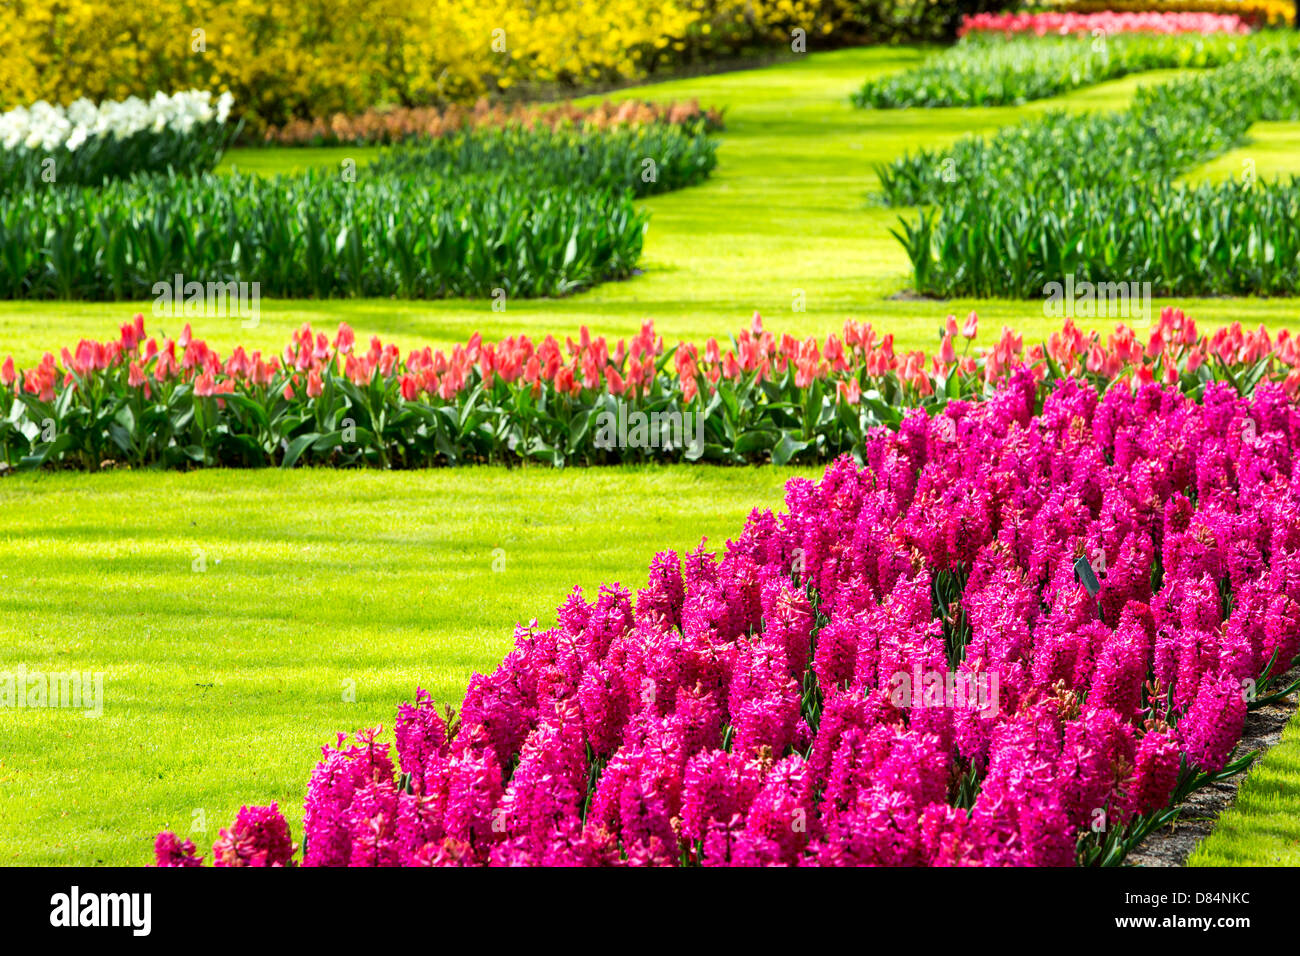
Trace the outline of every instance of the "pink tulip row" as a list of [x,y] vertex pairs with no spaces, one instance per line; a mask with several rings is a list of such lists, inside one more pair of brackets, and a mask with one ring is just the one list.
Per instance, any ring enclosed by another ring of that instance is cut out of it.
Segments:
[[[48,401],[92,374],[123,370],[130,386],[150,395],[157,382],[190,382],[199,396],[274,388],[287,398],[320,396],[327,371],[364,385],[377,376],[398,381],[403,399],[452,401],[482,383],[489,387],[497,380],[530,388],[535,395],[545,386],[561,394],[607,391],[614,395],[645,395],[655,380],[666,345],[648,320],[637,335],[613,343],[582,328],[577,339],[547,336],[538,344],[524,334],[488,344],[478,333],[450,350],[413,349],[403,358],[397,346],[372,336],[367,350],[358,350],[354,331],[344,322],[332,338],[304,324],[279,356],[237,347],[224,359],[186,326],[176,339],[146,335],[143,315],[121,326],[119,337],[102,342],[86,340],[25,370],[17,368],[11,355],[0,363],[0,387]],[[1025,362],[1041,381],[1057,373],[1141,384],[1159,380],[1171,384],[1209,364],[1244,370],[1266,358],[1269,378],[1280,380],[1290,395],[1300,395],[1300,340],[1284,329],[1273,338],[1262,325],[1253,331],[1235,323],[1204,336],[1182,310],[1167,307],[1148,334],[1120,325],[1112,333],[1084,332],[1070,319],[1044,343],[1026,348],[1023,335],[1004,326],[994,345],[971,348],[978,335],[978,316],[947,317],[936,352],[895,351],[893,334],[881,334],[868,323],[847,320],[841,334],[801,338],[766,331],[759,315],[726,346],[711,338],[702,345],[679,342],[670,359],[685,401],[694,401],[703,387],[711,391],[720,380],[735,382],[751,376],[762,383],[792,372],[794,385],[802,390],[816,381],[832,382],[846,402],[858,404],[865,381],[893,375],[917,396],[926,396],[953,374],[973,386],[997,384]]]
[[[862,448],[863,467],[839,459],[818,482],[792,478],[781,514],[758,510],[720,552],[659,553],[636,596],[614,583],[590,600],[575,588],[551,626],[519,625],[513,648],[493,673],[473,675],[458,713],[446,719],[424,691],[398,711],[392,744],[376,728],[327,747],[308,784],[301,863],[308,865],[1067,865],[1094,860],[1097,847],[1113,847],[1232,762],[1250,701],[1297,658],[1300,645],[1300,412],[1277,383],[1263,382],[1245,399],[1228,383],[1209,382],[1198,400],[1155,382],[1106,391],[1066,378],[1042,399],[1035,374],[1019,365],[985,402],[951,401],[933,416],[913,408],[897,430],[875,429]],[[298,861],[276,808],[246,807],[212,850],[219,865],[291,864]],[[155,847],[160,865],[197,865],[196,847],[164,832]]]
[[972,33],[1035,34],[1039,36],[1102,33],[1106,35],[1135,32],[1173,34],[1249,33],[1250,26],[1238,15],[1195,12],[1101,12],[1095,13],[1018,12],[1014,13],[982,13],[964,17],[957,35],[962,36]]

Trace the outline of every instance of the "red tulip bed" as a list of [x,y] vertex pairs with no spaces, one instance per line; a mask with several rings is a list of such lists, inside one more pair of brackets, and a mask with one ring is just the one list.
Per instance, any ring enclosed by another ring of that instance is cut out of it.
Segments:
[[[205,856],[216,865],[1114,865],[1200,787],[1242,771],[1253,755],[1236,752],[1248,710],[1279,698],[1300,644],[1300,415],[1275,365],[1280,346],[1237,330],[1201,338],[1181,315],[1167,314],[1145,347],[1130,336],[1108,346],[1067,326],[1031,365],[1007,340],[970,361],[938,355],[937,378],[923,365],[932,398],[952,368],[990,385],[979,400],[902,410],[895,425],[870,428],[853,459],[839,457],[818,481],[791,479],[782,513],[756,512],[725,547],[655,555],[644,590],[609,583],[590,599],[577,588],[558,609],[556,626],[518,625],[513,649],[491,675],[474,674],[459,709],[441,711],[424,691],[398,709],[392,743],[376,727],[327,747],[307,786],[302,847],[296,847],[277,806],[246,806]],[[164,832],[154,844],[159,865],[199,865],[195,845]],[[837,384],[855,380],[820,354],[813,370]],[[878,350],[854,351],[854,372]]]
[[[249,467],[312,465],[394,468],[532,460],[558,466],[658,459],[720,462],[822,462],[859,451],[871,427],[898,426],[907,407],[941,410],[951,399],[981,399],[1023,362],[1040,381],[1073,376],[1096,385],[1160,382],[1192,395],[1219,380],[1245,392],[1258,381],[1278,381],[1292,397],[1300,390],[1300,347],[1291,333],[1226,327],[1204,336],[1180,310],[1166,309],[1155,327],[1140,334],[1123,326],[1108,334],[1085,333],[1069,320],[1043,344],[1025,347],[1023,337],[1005,328],[992,346],[976,346],[978,319],[948,317],[935,352],[895,351],[893,338],[853,320],[823,340],[773,334],[757,316],[727,344],[681,342],[669,349],[648,322],[635,337],[614,343],[583,330],[576,340],[513,338],[490,344],[477,335],[449,352],[427,348],[402,353],[375,337],[362,349],[346,324],[332,338],[304,326],[279,356],[237,348],[224,359],[185,328],[176,339],[146,335],[143,315],[123,326],[117,339],[83,342],[24,370],[7,357],[0,365],[0,468]],[[683,441],[682,422],[698,423],[698,441]],[[639,438],[625,423],[638,416],[648,425]],[[599,426],[603,420],[619,422],[618,438]]]
[[964,17],[957,35],[999,33],[1009,35],[1023,34],[1050,35],[1143,33],[1180,34],[1245,33],[1250,32],[1250,25],[1238,15],[1201,12],[1106,12],[1092,13],[1051,12],[983,13]]

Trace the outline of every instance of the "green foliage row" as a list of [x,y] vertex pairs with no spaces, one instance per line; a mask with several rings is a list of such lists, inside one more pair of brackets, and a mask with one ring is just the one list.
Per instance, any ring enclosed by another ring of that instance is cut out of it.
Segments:
[[9,149],[0,148],[0,196],[54,186],[101,185],[109,181],[130,178],[133,174],[171,171],[181,174],[209,172],[217,165],[228,146],[238,135],[240,125],[212,122],[196,124],[186,132],[170,127],[159,130],[142,130],[120,138],[112,135],[90,136],[72,151],[62,146],[52,149],[19,145]]
[[949,203],[956,195],[1004,190],[1019,193],[1101,187],[1123,188],[1135,180],[1168,180],[1241,143],[1254,121],[1300,119],[1300,42],[1294,42],[1294,57],[1277,50],[1256,60],[1234,64],[1138,91],[1128,110],[1102,113],[1050,112],[987,137],[968,136],[947,147],[923,149],[875,167],[886,203],[896,206]]
[[269,179],[250,175],[150,176],[93,188],[35,189],[0,200],[0,298],[114,300],[149,298],[155,285],[181,273],[187,281],[260,283],[260,295],[279,297],[383,296],[415,298],[492,296],[497,288],[509,296],[556,296],[633,272],[641,252],[647,214],[635,208],[630,190],[575,185],[542,187],[520,180],[418,182],[400,177],[360,177],[353,183],[338,175],[314,173]]
[[259,283],[260,294],[275,297],[394,296],[409,298],[564,295],[603,281],[630,276],[640,257],[648,214],[634,208],[634,198],[692,185],[706,179],[716,164],[716,145],[702,124],[691,127],[656,123],[630,128],[595,130],[510,127],[475,130],[387,149],[371,166],[277,177],[151,174],[84,187],[44,182],[0,196],[0,299],[122,300],[149,297],[155,285],[181,273],[187,281]]
[[1072,272],[1078,280],[1148,282],[1156,295],[1292,295],[1300,293],[1300,246],[1296,242],[1297,188],[1295,182],[1258,183],[1254,180],[1195,188],[1173,183],[1180,174],[1243,142],[1256,120],[1300,120],[1300,42],[1292,41],[1259,57],[1139,92],[1129,110],[1103,114],[1052,113],[984,139],[966,137],[945,150],[923,150],[877,169],[887,203],[928,206],[893,230],[911,260],[915,289],[926,294],[1030,298],[1043,295],[1043,285]]
[[1244,35],[1224,33],[1207,35],[1132,33],[1096,38],[1086,35],[1058,36],[969,34],[959,42],[916,68],[870,80],[851,97],[857,107],[878,109],[999,106],[1020,104],[1057,95],[1130,74],[1160,69],[1211,68],[1253,58],[1278,43],[1274,34]]
[[630,188],[640,197],[695,185],[708,177],[716,165],[717,142],[705,134],[703,126],[691,129],[674,124],[652,123],[631,127],[600,130],[569,127],[532,129],[516,126],[497,129],[470,129],[385,150],[365,171],[366,176],[398,176],[428,179],[501,176],[530,183],[533,187],[550,187],[580,182],[595,188]]
[[1072,273],[1078,282],[1151,282],[1151,295],[1220,296],[1300,296],[1300,177],[1286,182],[1261,183],[1235,182],[1191,186],[1158,182],[1122,190],[1095,187],[1055,192],[961,194],[943,207],[941,215],[927,209],[895,232],[912,259],[917,290],[944,297],[961,296],[1035,298],[1043,296],[1045,285]]

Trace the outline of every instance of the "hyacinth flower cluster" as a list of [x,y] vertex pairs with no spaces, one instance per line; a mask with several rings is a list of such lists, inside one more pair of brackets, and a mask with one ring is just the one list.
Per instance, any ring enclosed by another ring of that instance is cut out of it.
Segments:
[[[853,320],[823,339],[767,331],[758,315],[729,341],[681,342],[669,348],[648,321],[634,337],[614,341],[582,329],[577,338],[514,336],[492,344],[477,334],[451,349],[400,349],[373,336],[364,348],[346,323],[331,337],[304,325],[279,355],[237,347],[224,359],[186,326],[176,338],[147,334],[141,314],[106,342],[84,340],[23,370],[8,356],[0,364],[0,466],[65,468],[330,465],[399,468],[491,461],[534,460],[557,466],[654,459],[753,462],[825,461],[858,451],[873,426],[899,426],[906,408],[940,409],[951,399],[982,400],[1024,365],[1041,384],[1066,376],[1104,388],[1118,381],[1132,388],[1159,380],[1194,395],[1212,381],[1227,381],[1244,394],[1260,381],[1278,381],[1290,396],[1300,393],[1300,347],[1289,331],[1245,330],[1238,323],[1204,336],[1181,310],[1167,308],[1148,333],[1120,326],[1106,337],[1081,331],[1070,319],[1044,343],[1026,347],[1023,336],[1004,326],[993,345],[977,345],[978,317],[946,317],[935,352],[895,349],[893,336]],[[610,448],[599,441],[601,417],[622,422],[651,408],[659,412],[658,430]],[[670,438],[687,414],[702,424],[703,445],[690,449]]]
[[[637,595],[614,583],[589,599],[577,588],[558,609],[555,626],[520,625],[512,649],[493,673],[473,675],[459,710],[445,717],[424,691],[399,709],[392,745],[374,729],[326,747],[307,787],[303,865],[1065,865],[1115,863],[1196,788],[1241,770],[1250,759],[1234,755],[1249,708],[1286,692],[1276,688],[1300,651],[1300,414],[1277,383],[1261,383],[1247,399],[1226,383],[1209,383],[1199,401],[1158,383],[1101,392],[1075,379],[1060,381],[1042,398],[1033,372],[1021,367],[984,403],[951,402],[936,416],[911,409],[897,430],[877,428],[864,443],[864,465],[839,458],[818,481],[791,479],[784,512],[756,511],[721,552],[659,553]],[[194,858],[165,833],[157,841],[160,862]],[[213,856],[229,859],[231,839],[224,836]]]
[[[288,824],[275,803],[264,807],[242,807],[231,827],[222,829],[212,849],[213,865],[219,867],[273,867],[294,865],[293,855],[296,849],[291,840]],[[192,840],[182,840],[172,832],[159,833],[155,843],[155,864],[160,867],[187,867],[202,866],[203,860]]]

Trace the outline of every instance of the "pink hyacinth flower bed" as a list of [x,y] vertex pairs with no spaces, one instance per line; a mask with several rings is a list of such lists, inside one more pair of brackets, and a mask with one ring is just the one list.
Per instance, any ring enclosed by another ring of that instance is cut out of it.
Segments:
[[[898,430],[876,429],[863,448],[863,468],[841,458],[817,481],[792,479],[783,513],[756,512],[721,552],[659,553],[636,597],[615,583],[588,600],[577,589],[559,609],[556,627],[519,626],[514,648],[491,675],[473,675],[460,710],[448,721],[424,692],[397,713],[394,745],[374,729],[325,749],[307,788],[301,863],[308,865],[1088,865],[1116,863],[1196,788],[1243,769],[1249,758],[1236,753],[1249,707],[1273,697],[1300,649],[1300,414],[1279,385],[1263,381],[1247,399],[1225,383],[1208,383],[1198,400],[1155,382],[1097,390],[1071,379],[1041,398],[1034,376],[1023,368],[984,403],[951,402],[934,416],[911,409]],[[218,865],[298,863],[276,808],[246,807],[213,849]],[[196,848],[165,832],[155,846],[160,865],[195,865]]]
[[986,33],[1051,35],[1094,34],[1099,31],[1107,35],[1126,33],[1189,34],[1250,33],[1250,25],[1237,14],[1220,14],[1205,12],[1104,12],[1093,13],[1050,12],[984,13],[964,17],[957,35],[963,36],[969,33]]

